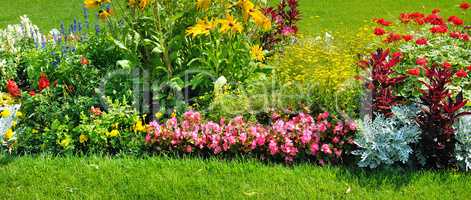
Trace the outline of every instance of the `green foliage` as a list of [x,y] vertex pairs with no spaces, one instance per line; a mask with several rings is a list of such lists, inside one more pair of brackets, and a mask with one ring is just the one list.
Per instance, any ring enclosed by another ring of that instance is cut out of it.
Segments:
[[73,129],[72,137],[74,142],[75,152],[80,153],[117,154],[138,155],[142,155],[143,153],[145,129],[140,128],[135,124],[140,124],[142,127],[142,122],[135,110],[125,103],[127,101],[120,102],[118,101],[112,102],[109,98],[108,103],[109,107],[102,114],[86,113],[82,112],[81,117],[80,125]]

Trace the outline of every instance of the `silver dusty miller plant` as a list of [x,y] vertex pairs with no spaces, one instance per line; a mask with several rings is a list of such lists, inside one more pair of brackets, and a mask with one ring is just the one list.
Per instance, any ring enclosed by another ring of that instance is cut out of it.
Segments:
[[355,140],[355,142],[359,148],[351,153],[360,157],[360,161],[358,162],[358,166],[363,167],[375,168],[381,165],[390,165],[399,162],[406,163],[413,151],[410,145],[419,141],[420,129],[414,120],[418,111],[418,109],[414,106],[402,106],[398,107],[393,107],[392,111],[394,115],[388,119],[379,113],[373,121],[370,116],[368,116],[358,122],[359,126],[359,131]]
[[465,116],[467,117],[462,117],[459,121],[455,126],[457,143],[456,144],[455,151],[455,155],[457,160],[462,168],[467,171],[471,170],[471,116]]

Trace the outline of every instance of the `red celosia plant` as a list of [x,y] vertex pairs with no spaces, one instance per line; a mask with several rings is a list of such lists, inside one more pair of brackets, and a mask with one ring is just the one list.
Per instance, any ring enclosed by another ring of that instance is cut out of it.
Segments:
[[14,97],[20,97],[21,95],[21,91],[15,81],[11,80],[8,80],[7,83],[6,87],[9,94]]
[[310,115],[302,113],[286,121],[279,118],[270,126],[245,122],[242,117],[237,117],[227,123],[222,118],[219,123],[211,122],[203,123],[199,112],[188,111],[184,115],[184,120],[180,122],[174,117],[161,124],[155,121],[150,123],[150,128],[146,136],[145,141],[153,151],[179,151],[185,153],[193,153],[207,155],[217,155],[222,154],[226,155],[237,154],[261,156],[263,158],[282,159],[289,164],[297,159],[304,160],[312,160],[320,164],[342,162],[344,157],[349,155],[354,146],[353,140],[356,129],[356,125],[351,121],[340,121],[328,113],[321,114],[315,119]]
[[43,91],[41,90],[48,88],[50,86],[50,82],[46,75],[47,74],[41,73],[40,76],[38,83],[38,87],[39,91]]
[[401,53],[394,53],[391,57],[389,49],[384,51],[380,49],[371,55],[371,58],[367,61],[361,61],[360,64],[361,67],[366,70],[370,70],[371,76],[372,77],[366,78],[366,84],[367,88],[371,91],[372,99],[371,98],[372,103],[371,107],[372,111],[376,113],[380,113],[387,117],[392,115],[391,108],[397,104],[398,100],[398,96],[394,95],[394,87],[403,82],[406,78],[406,76],[402,75],[393,76],[397,72],[392,68],[401,61]]
[[262,39],[264,48],[267,49],[271,49],[276,44],[283,40],[284,37],[295,35],[298,31],[298,28],[296,24],[300,19],[300,12],[298,8],[298,0],[281,0],[277,7],[269,7],[264,9],[264,13],[269,16],[270,16],[272,20],[276,26],[276,29],[271,32],[264,35]]
[[451,68],[435,65],[431,67],[422,66],[425,70],[425,76],[428,82],[420,81],[428,89],[424,90],[419,90],[422,94],[421,98],[422,110],[416,120],[423,131],[421,139],[418,145],[420,150],[427,160],[426,166],[432,168],[445,168],[454,164],[454,157],[453,155],[456,142],[453,125],[460,116],[471,114],[466,112],[459,113],[460,109],[466,105],[467,101],[463,99],[463,95],[461,92],[453,99],[450,92],[447,88],[452,81],[454,75]]

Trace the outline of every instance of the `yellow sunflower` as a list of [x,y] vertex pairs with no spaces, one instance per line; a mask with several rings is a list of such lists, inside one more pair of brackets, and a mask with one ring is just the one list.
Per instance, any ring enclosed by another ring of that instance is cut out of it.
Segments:
[[104,20],[108,19],[109,16],[110,18],[111,14],[111,10],[100,10],[98,16],[99,14],[100,19]]
[[252,59],[262,62],[265,60],[264,51],[263,53],[263,48],[258,45],[255,45],[251,47],[251,51],[250,52]]
[[243,29],[242,25],[235,20],[232,15],[228,14],[226,15],[226,19],[220,19],[219,22],[221,25],[221,27],[220,32],[225,33],[229,31],[230,32],[235,32],[233,33],[239,32],[240,34],[243,30]]
[[270,30],[271,28],[271,20],[266,16],[259,10],[255,10],[255,11],[249,13],[250,15],[253,19],[255,23],[256,24],[261,27],[266,31]]
[[198,10],[206,10],[210,7],[211,1],[212,0],[197,0],[196,2],[196,6]]
[[188,28],[186,31],[186,35],[188,36],[190,35],[194,38],[199,35],[209,35],[210,31],[214,28],[214,24],[213,22],[209,22],[206,20],[199,20],[196,25],[193,26]]
[[151,0],[140,0],[139,5],[139,7],[143,10],[144,9],[149,5],[150,1]]
[[255,5],[249,0],[238,0],[240,1],[236,4],[241,8],[242,8],[243,13],[244,21],[247,21],[249,19],[250,13],[254,11],[255,9]]

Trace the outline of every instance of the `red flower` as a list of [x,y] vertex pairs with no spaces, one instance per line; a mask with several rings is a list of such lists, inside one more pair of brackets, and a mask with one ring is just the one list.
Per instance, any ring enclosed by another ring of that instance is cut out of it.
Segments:
[[389,26],[393,24],[392,22],[388,21],[387,21],[383,18],[379,19],[376,19],[375,22],[381,25],[385,26]]
[[43,91],[42,90],[49,87],[50,83],[50,82],[47,77],[46,74],[42,73],[41,72],[40,78],[38,82],[38,87],[39,91]]
[[103,113],[99,107],[96,107],[92,106],[90,110],[90,111],[93,115],[98,116],[102,115]]
[[402,55],[402,53],[400,52],[395,52],[392,54],[393,58],[400,58]]
[[457,26],[463,25],[464,24],[464,20],[463,20],[456,16],[451,16],[450,18],[449,16],[448,22],[450,22]]
[[402,37],[400,34],[390,33],[388,37],[385,40],[385,42],[390,43],[397,41],[399,41],[403,38]]
[[30,90],[32,91],[29,91],[29,95],[32,97],[36,95],[35,91],[34,90]]
[[416,63],[418,65],[422,66],[426,66],[428,62],[426,58],[417,58]]
[[410,69],[406,72],[410,75],[415,76],[419,76],[420,74],[420,68],[412,68],[414,69]]
[[80,64],[83,65],[88,65],[89,63],[89,61],[86,57],[82,56],[80,60]]
[[461,9],[465,10],[469,9],[471,5],[470,4],[466,2],[462,2],[459,6]]
[[380,28],[375,28],[374,30],[374,34],[378,36],[384,35],[386,33],[384,29]]
[[455,75],[460,78],[465,78],[469,75],[468,74],[464,69],[460,69]]
[[442,17],[437,14],[433,14],[429,15],[424,19],[425,21],[426,22],[433,25],[443,25],[445,24]]
[[425,38],[420,38],[416,40],[416,44],[419,45],[427,45],[428,44],[428,40]]
[[403,35],[402,38],[406,41],[411,41],[413,39],[413,35]]
[[450,36],[451,38],[460,39],[461,37],[461,33],[459,32],[450,32]]
[[7,83],[6,88],[7,86],[7,90],[10,95],[14,97],[17,97],[21,96],[21,91],[15,81],[11,80],[8,80]]
[[450,63],[446,61],[442,64],[443,68],[448,69],[452,67],[452,63],[451,65]]
[[432,13],[435,14],[442,12],[439,10],[441,9],[436,8],[432,10]]
[[425,20],[421,18],[416,18],[415,21],[417,24],[421,25],[425,24]]
[[471,66],[470,64],[467,68],[468,71],[471,71]]
[[464,41],[469,41],[470,40],[470,36],[466,33],[462,34],[461,33],[460,39]]
[[433,33],[444,33],[448,32],[448,28],[446,26],[440,25],[438,25],[433,27],[429,30]]
[[402,23],[409,23],[411,20],[412,19],[410,15],[406,13],[401,13],[400,15],[400,19]]

